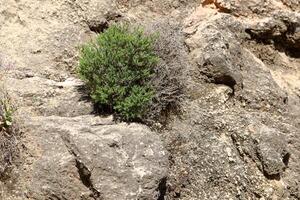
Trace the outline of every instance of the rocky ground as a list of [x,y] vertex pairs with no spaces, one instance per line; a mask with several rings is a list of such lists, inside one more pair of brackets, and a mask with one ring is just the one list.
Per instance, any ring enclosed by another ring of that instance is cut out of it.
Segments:
[[[10,96],[17,110],[14,117],[19,129],[17,156],[10,160],[11,170],[5,176],[0,166],[0,199],[11,200],[78,200],[101,199],[105,200],[146,199],[166,200],[239,199],[282,199],[293,200],[300,199],[300,5],[298,0],[253,0],[249,1],[225,0],[152,1],[126,0],[0,0],[0,56],[1,84]],[[178,48],[171,48],[172,59],[182,68],[178,72],[178,76],[184,86],[185,99],[181,102],[181,112],[170,114],[168,122],[163,129],[155,131],[144,125],[134,123],[130,124],[113,122],[112,116],[97,116],[81,82],[74,72],[78,59],[78,47],[118,20],[142,24],[147,28],[156,27],[160,30],[172,29],[167,36],[174,39]],[[0,157],[0,165],[7,159],[4,155]]]

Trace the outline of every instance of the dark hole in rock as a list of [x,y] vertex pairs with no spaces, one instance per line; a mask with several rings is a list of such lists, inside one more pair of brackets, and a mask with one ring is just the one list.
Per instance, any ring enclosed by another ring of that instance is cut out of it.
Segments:
[[165,200],[166,190],[167,192],[167,188],[166,181],[167,183],[167,179],[166,177],[162,179],[161,180],[158,187],[159,195],[157,199],[158,200]]
[[175,198],[180,198],[181,196],[180,192],[175,192]]
[[122,17],[122,15],[118,13],[109,13],[105,16],[105,20],[92,20],[88,22],[89,29],[93,32],[97,33],[101,33],[105,31],[109,26],[112,22],[119,22]]
[[288,97],[286,97],[283,99],[283,103],[286,104],[288,103]]
[[271,180],[275,180],[280,181],[281,178],[279,173],[277,174],[273,174],[271,175],[265,172],[264,171],[264,175],[267,179]]
[[76,161],[76,166],[78,170],[80,177],[80,178],[82,182],[86,187],[90,187],[91,185],[90,180],[90,176],[91,176],[90,172],[86,169],[85,168],[77,159]]
[[218,84],[222,84],[227,86],[231,88],[234,94],[234,86],[236,85],[236,81],[233,79],[234,78],[228,75],[224,75],[219,77],[214,78],[214,83]]
[[108,23],[107,21],[103,22],[97,22],[93,21],[88,24],[89,28],[92,32],[98,33],[102,33],[103,31],[109,27]]
[[79,172],[80,179],[84,185],[88,188],[89,188],[92,193],[93,198],[96,200],[100,199],[101,195],[94,187],[92,183],[91,177],[91,173],[90,172],[85,165],[76,159],[76,167],[78,170],[78,174]]
[[289,161],[290,157],[290,153],[286,153],[283,157],[283,159],[282,160],[285,165],[288,166]]

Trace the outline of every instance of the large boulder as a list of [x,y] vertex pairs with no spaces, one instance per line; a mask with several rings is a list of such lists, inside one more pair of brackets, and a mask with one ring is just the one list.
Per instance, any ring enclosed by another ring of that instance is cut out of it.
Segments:
[[23,198],[42,199],[105,199],[109,200],[122,199],[155,199],[164,194],[162,189],[168,170],[168,154],[164,148],[160,139],[157,135],[144,126],[136,124],[116,124],[112,121],[112,117],[104,118],[87,115],[73,118],[59,117],[39,117],[28,119],[28,121],[22,129],[27,132],[24,141],[32,141],[24,146],[31,155],[23,162],[23,168],[18,172],[22,175],[16,184],[20,187],[14,192]]

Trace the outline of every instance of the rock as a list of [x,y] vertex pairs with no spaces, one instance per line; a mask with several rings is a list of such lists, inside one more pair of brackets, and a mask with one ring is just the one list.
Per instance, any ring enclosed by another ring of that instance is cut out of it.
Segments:
[[[165,187],[168,168],[168,154],[163,145],[159,136],[143,125],[133,124],[116,124],[111,118],[107,119],[90,115],[94,111],[93,106],[84,87],[84,83],[78,80],[74,71],[78,63],[78,48],[82,43],[91,39],[95,33],[103,30],[112,19],[120,17],[120,13],[114,1],[90,1],[80,0],[75,2],[67,0],[59,1],[43,1],[33,4],[29,1],[8,1],[4,3],[0,0],[0,30],[1,74],[1,81],[11,95],[17,108],[14,118],[18,120],[23,134],[21,140],[22,148],[20,153],[22,164],[12,170],[12,178],[4,182],[0,181],[0,199],[14,200],[25,199],[72,199],[76,200],[107,199],[155,199],[162,198],[165,194]],[[4,166],[0,158],[0,168]]]
[[298,11],[299,13],[300,9],[300,5],[299,1],[295,0],[282,0],[283,4],[284,4],[290,8],[295,11]]
[[266,16],[270,13],[271,13],[275,10],[281,10],[285,9],[288,10],[291,8],[295,9],[295,10],[299,9],[299,2],[296,2],[292,0],[271,0],[267,1],[261,0],[253,0],[242,2],[238,0],[202,0],[202,5],[205,6],[210,5],[214,5],[216,9],[220,12],[226,13],[230,13],[236,16],[254,16],[252,15],[261,16]]
[[[33,113],[46,116],[50,115],[63,116],[70,116],[70,117],[89,114],[93,113],[93,107],[92,103],[88,101],[88,97],[83,88],[83,84],[80,80],[71,78],[66,80],[62,82],[58,82],[51,80],[39,77],[14,77],[5,79],[8,85],[14,85],[14,87],[6,87],[11,96],[13,96],[15,103],[18,108],[18,112],[23,114],[27,113]],[[10,73],[16,75],[16,71],[13,71]]]
[[[289,160],[290,153],[298,151],[288,149],[288,139],[293,129],[282,130],[278,127],[283,126],[282,119],[278,119],[270,113],[264,112],[250,112],[232,107],[235,104],[232,96],[224,102],[223,99],[227,92],[226,90],[220,90],[222,86],[215,86],[207,84],[197,89],[202,93],[196,100],[186,102],[184,115],[169,126],[172,127],[166,135],[166,139],[170,145],[168,147],[172,157],[172,163],[170,171],[170,189],[169,198],[171,199],[180,196],[180,199],[196,199],[200,196],[206,199],[217,199],[225,197],[235,199],[238,193],[238,198],[245,199],[268,198],[272,199],[289,197],[289,191],[285,189],[285,185],[289,181],[282,182],[282,178],[286,177],[286,171],[291,164]],[[297,167],[293,167],[293,171],[297,174]],[[296,187],[296,183],[290,183],[291,187]]]
[[[207,11],[205,16],[194,14],[185,23],[185,31],[187,35],[186,44],[190,51],[189,57],[193,65],[185,70],[189,70],[187,80],[192,80],[188,85],[190,97],[182,106],[184,110],[183,115],[177,118],[168,126],[169,130],[165,134],[172,161],[169,178],[170,191],[168,195],[169,199],[212,199],[297,199],[298,192],[295,188],[300,183],[296,174],[300,171],[296,164],[298,145],[289,145],[289,140],[298,141],[299,134],[295,132],[295,120],[288,117],[285,112],[288,108],[286,87],[282,87],[274,73],[275,66],[271,66],[247,45],[249,38],[246,33],[248,20],[243,21],[224,13],[213,14]],[[295,181],[287,180],[293,175],[297,177]],[[290,58],[293,62],[298,63],[297,59]],[[260,45],[256,43],[256,48]]]
[[261,155],[261,160],[263,168],[263,170],[268,176],[280,175],[287,166],[287,162],[290,154],[286,149],[287,143],[283,135],[276,132],[276,130],[268,128],[269,127],[262,127],[259,131],[258,145],[259,153],[257,154]]
[[[217,84],[222,84],[227,85],[233,89],[236,87],[241,87],[241,82],[242,76],[240,72],[236,69],[240,63],[239,64],[238,55],[241,53],[234,43],[229,44],[229,38],[233,37],[230,35],[224,35],[217,30],[212,28],[210,30],[209,25],[205,25],[205,27],[198,27],[197,33],[191,38],[187,42],[190,49],[195,48],[191,54],[192,59],[196,62],[199,67],[200,73],[204,75],[213,82]],[[197,46],[193,46],[193,44],[197,44]],[[206,52],[203,54],[199,52]],[[199,42],[198,38],[201,38]],[[211,46],[212,43],[215,46]]]
[[[254,199],[261,197],[273,199],[280,198],[288,193],[284,189],[284,184],[275,179],[276,183],[273,182],[275,177],[267,175],[279,172],[282,177],[286,166],[282,160],[284,156],[287,143],[282,139],[282,135],[275,135],[279,140],[270,141],[270,137],[268,132],[264,130],[259,133],[260,138],[253,136],[245,137],[244,140],[237,140],[236,137],[244,137],[243,133],[247,132],[247,124],[250,125],[253,120],[264,120],[254,114],[248,114],[232,109],[227,109],[231,105],[229,100],[224,104],[220,103],[219,105],[213,104],[214,100],[209,93],[202,93],[202,98],[187,103],[185,114],[179,119],[169,126],[173,127],[165,137],[169,144],[168,149],[172,156],[172,163],[169,176],[170,192],[167,196],[171,199],[178,197],[185,200],[190,199],[199,199],[200,195],[203,199],[218,199],[222,198],[231,199],[239,198],[244,199]],[[250,154],[260,152],[259,158],[256,163]],[[256,139],[261,139],[258,145],[253,141]],[[242,149],[247,149],[249,154],[243,153]],[[221,96],[219,102],[223,102]]]
[[247,30],[251,35],[255,39],[267,42],[273,41],[274,43],[283,47],[284,48],[299,51],[300,45],[300,14],[295,12],[276,11],[272,15],[272,17],[265,18],[260,21],[253,24],[250,24]]
[[[77,200],[108,199],[174,199],[187,200],[208,199],[280,199],[295,200],[300,198],[300,158],[299,109],[300,105],[299,58],[299,2],[295,0],[252,0],[248,1],[228,0],[206,0],[202,1],[190,0],[186,1],[102,0],[77,0],[27,1],[0,0],[0,51],[1,83],[7,88],[18,108],[15,117],[22,131],[20,155],[20,165],[11,168],[8,179],[0,181],[0,199],[13,200],[36,199],[72,199]],[[116,123],[109,117],[92,116],[93,106],[87,97],[83,83],[77,79],[74,72],[78,59],[78,47],[106,28],[111,22],[122,20],[145,25],[172,21],[180,38],[165,34],[176,46],[166,58],[170,72],[180,74],[173,66],[179,65],[185,77],[181,79],[186,97],[180,103],[180,112],[171,112],[163,129],[158,134],[143,125]],[[4,169],[6,156],[0,157],[0,170]],[[9,155],[4,147],[0,154]]]
[[159,186],[166,176],[168,167],[168,154],[162,145],[157,135],[144,126],[135,124],[117,124],[113,123],[112,118],[103,118],[91,116],[82,116],[74,118],[54,117],[38,117],[33,119],[26,125],[27,135],[34,139],[34,143],[26,146],[33,153],[31,163],[25,162],[26,168],[21,172],[23,178],[18,182],[26,188],[23,194],[30,198],[37,199],[53,198],[66,199],[109,199],[113,200],[118,199],[157,199],[161,192]]
[[238,142],[242,150],[241,154],[250,156],[256,163],[260,169],[264,173],[269,177],[274,177],[279,176],[284,170],[287,166],[286,162],[289,156],[289,152],[287,150],[287,142],[283,134],[279,132],[275,129],[270,128],[264,125],[259,125],[259,123],[249,125],[245,133],[241,133],[234,135],[234,139],[237,144]]
[[187,39],[186,43],[191,51],[190,57],[197,67],[195,74],[199,74],[205,77],[206,81],[218,84],[226,85],[233,89],[234,94],[243,102],[253,108],[271,109],[275,107],[278,108],[282,107],[287,96],[275,82],[272,77],[270,71],[264,64],[249,51],[243,48],[241,42],[244,36],[243,29],[243,25],[241,24],[231,16],[224,14],[220,14],[211,18],[198,26],[194,35]]

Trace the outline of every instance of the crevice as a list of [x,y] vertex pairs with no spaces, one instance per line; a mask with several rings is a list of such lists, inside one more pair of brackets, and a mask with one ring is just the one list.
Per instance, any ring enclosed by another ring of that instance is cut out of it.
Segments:
[[205,0],[202,2],[202,6],[213,5],[214,5],[219,12],[226,13],[231,13],[231,10],[223,6],[222,5],[221,3],[216,0]]
[[66,198],[62,196],[63,197],[60,197],[55,194],[51,194],[50,198],[49,196],[50,200],[68,200]]
[[214,0],[205,0],[202,2],[202,6],[204,6],[214,4]]
[[115,13],[109,13],[105,16],[105,20],[98,21],[94,20],[91,20],[87,22],[88,28],[89,26],[90,31],[97,33],[101,33],[105,31],[105,30],[110,27],[108,26],[112,23],[110,22],[118,22],[122,16],[121,14]]
[[283,157],[283,159],[282,160],[286,167],[288,167],[290,156],[291,156],[290,153],[286,153]]
[[165,200],[165,197],[167,189],[167,178],[165,177],[161,179],[159,184],[158,187],[159,195],[157,199],[158,200]]
[[217,70],[213,69],[216,68],[214,64],[212,64],[210,60],[206,60],[201,67],[200,72],[200,74],[204,76],[205,81],[216,84],[220,85],[224,85],[227,86],[232,89],[232,96],[234,96],[235,92],[235,86],[237,85],[237,81],[235,79],[229,72],[222,70]]
[[275,180],[280,181],[281,177],[279,173],[278,174],[274,174],[270,175],[268,174],[264,171],[263,173],[265,177],[269,180]]
[[273,45],[275,50],[279,51],[280,52],[284,52],[284,53],[292,58],[300,58],[300,46],[295,43],[291,42],[294,40],[290,38],[293,34],[295,34],[296,29],[296,25],[291,23],[285,22],[286,26],[288,27],[286,32],[282,32],[278,35],[274,35],[273,31],[275,31],[273,29],[269,30],[257,30],[252,28],[248,28],[244,31],[250,36],[250,40],[254,40],[256,43],[260,44],[269,45]]
[[226,13],[231,13],[231,10],[227,9],[227,8],[222,6],[221,3],[220,3],[217,1],[214,2],[214,3],[219,12]]
[[109,27],[108,23],[106,20],[105,22],[97,23],[93,21],[88,23],[88,28],[89,26],[90,31],[97,33],[101,33],[106,29]]
[[258,199],[262,198],[262,196],[256,192],[253,192],[254,196]]
[[216,84],[222,84],[227,86],[231,88],[232,90],[232,96],[234,95],[235,91],[235,85],[237,84],[233,77],[228,75],[224,75],[219,77],[214,78],[213,82]]
[[78,171],[79,176],[81,181],[83,185],[91,191],[91,197],[95,200],[102,200],[101,193],[95,188],[91,179],[91,171],[84,163],[80,158],[79,154],[77,149],[68,137],[64,135],[65,136],[61,136],[62,139],[66,147],[70,153],[72,156],[73,154],[76,163],[75,165]]
[[91,180],[91,173],[89,169],[84,165],[84,163],[79,160],[80,159],[75,158],[76,162],[76,167],[78,170],[78,174],[79,172],[80,179],[85,186],[92,192],[92,197],[96,200],[100,200],[101,198],[101,193],[96,189],[95,189]]
[[243,151],[236,137],[237,137],[236,135],[232,134],[231,133],[230,137],[232,141],[232,143],[238,153],[238,154],[242,160],[244,160],[244,156],[245,156]]

